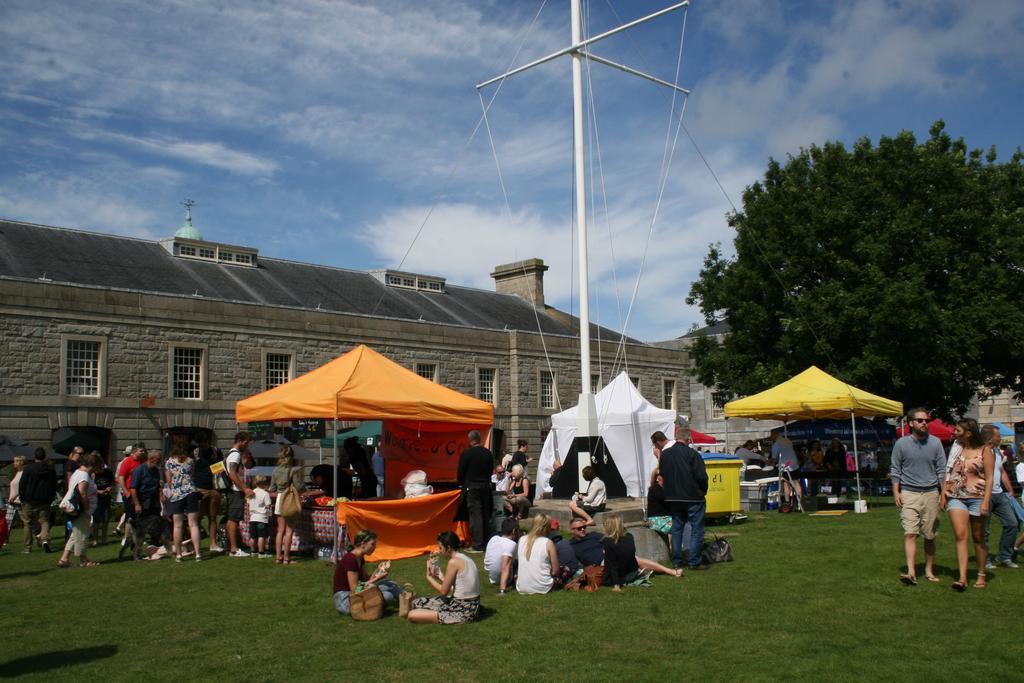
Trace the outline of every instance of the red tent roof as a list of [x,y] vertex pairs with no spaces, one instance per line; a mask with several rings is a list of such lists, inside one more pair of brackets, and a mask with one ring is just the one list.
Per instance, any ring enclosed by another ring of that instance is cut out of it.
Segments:
[[717,439],[713,436],[708,435],[691,428],[691,440],[693,444],[706,445],[717,444]]
[[[954,427],[938,419],[933,419],[928,424],[928,429],[929,433],[943,441],[952,441],[954,437]],[[908,432],[907,424],[903,424],[898,428],[897,433],[900,436],[905,436]]]

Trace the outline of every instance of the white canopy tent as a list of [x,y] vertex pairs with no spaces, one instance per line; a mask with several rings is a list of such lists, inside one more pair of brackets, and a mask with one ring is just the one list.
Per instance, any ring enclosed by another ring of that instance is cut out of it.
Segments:
[[[604,440],[608,450],[626,486],[627,495],[631,497],[643,497],[646,493],[650,475],[656,465],[649,436],[656,431],[662,431],[672,440],[675,411],[655,407],[641,395],[624,371],[595,395],[598,420],[598,433]],[[549,482],[555,462],[564,462],[575,437],[578,405],[552,416],[552,427],[543,445],[538,466],[536,484],[539,491],[550,492]]]

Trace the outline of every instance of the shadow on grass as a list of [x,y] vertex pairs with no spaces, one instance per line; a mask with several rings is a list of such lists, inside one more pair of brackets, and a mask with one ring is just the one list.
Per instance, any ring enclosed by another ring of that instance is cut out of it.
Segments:
[[481,605],[478,611],[476,621],[483,621],[493,616],[497,615],[497,610]]
[[25,571],[10,573],[0,574],[0,577],[6,580],[24,577],[43,575],[55,570],[49,569],[45,569],[41,570]]
[[15,659],[6,663],[0,671],[0,678],[12,678],[23,675],[45,672],[50,670],[89,662],[110,657],[116,654],[119,649],[114,645],[102,645],[98,646],[47,652]]

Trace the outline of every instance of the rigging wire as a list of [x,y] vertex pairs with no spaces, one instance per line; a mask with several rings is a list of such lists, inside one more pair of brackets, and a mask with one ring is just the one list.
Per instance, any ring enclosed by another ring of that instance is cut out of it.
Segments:
[[[431,206],[417,230],[396,269],[401,270],[430,219],[447,190],[456,172],[460,168],[469,147],[475,138],[486,116],[482,115],[477,121],[468,137],[465,141]],[[521,40],[506,69],[506,73],[516,61],[548,1],[542,0],[541,4],[527,28]],[[492,106],[503,86],[507,76],[503,76],[498,82],[495,90],[485,108],[484,113]],[[386,287],[370,312],[371,316],[375,314],[387,293]]]
[[[678,140],[680,130],[688,101],[688,97],[684,97],[680,110],[674,136],[671,137],[671,146],[669,150],[669,138],[675,113],[676,91],[673,90],[669,124],[667,128],[665,148],[654,209],[652,215],[638,271],[623,327],[619,347],[624,365],[627,364],[625,338],[635,304],[645,267],[650,245],[657,222]],[[674,80],[674,85],[678,86],[682,62],[688,14],[688,7],[684,8]]]
[[[688,128],[682,123],[682,129],[691,144],[720,191],[734,213],[739,213],[738,209]],[[761,259],[770,270],[774,278],[778,281],[786,300],[791,299],[786,293],[788,289],[778,271],[765,252],[755,231],[748,228],[748,233],[751,237]],[[838,365],[809,322],[803,310],[797,306],[792,307],[804,323],[814,340],[816,348],[826,357],[833,372],[838,372]],[[631,43],[636,54],[646,66],[646,61],[629,32],[626,32],[626,37]],[[620,23],[623,21],[616,11],[610,0],[606,0],[610,9]],[[688,7],[684,11],[684,33],[686,19]],[[673,91],[673,103],[677,92]]]
[[[498,156],[487,117],[487,109],[481,93],[479,93],[485,129],[490,145],[502,192],[506,214],[510,224],[512,223],[512,211]],[[531,303],[530,307],[533,311],[548,371],[554,380],[555,375],[553,367],[536,305]],[[558,411],[562,411],[557,385],[553,381],[553,393]],[[524,277],[527,273],[525,261],[520,261]],[[533,284],[528,281],[531,291],[531,295],[535,295]]]

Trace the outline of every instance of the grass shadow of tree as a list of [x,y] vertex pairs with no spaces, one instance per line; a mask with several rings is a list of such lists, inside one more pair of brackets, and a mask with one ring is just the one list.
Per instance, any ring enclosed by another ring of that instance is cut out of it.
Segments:
[[89,662],[114,656],[118,651],[117,645],[101,645],[97,646],[47,652],[22,657],[9,661],[0,668],[0,678],[13,678],[18,676],[43,672]]

